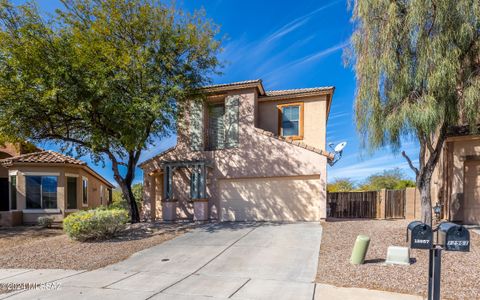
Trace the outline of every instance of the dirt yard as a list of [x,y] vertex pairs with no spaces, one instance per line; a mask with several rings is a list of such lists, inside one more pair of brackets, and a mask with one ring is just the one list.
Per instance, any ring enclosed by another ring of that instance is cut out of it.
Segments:
[[120,235],[110,240],[104,241],[80,242],[70,240],[61,229],[43,229],[36,227],[30,227],[0,228],[0,268],[31,268],[35,269],[46,268],[57,268],[81,270],[91,270],[99,268],[124,260],[136,252],[156,245],[173,238],[187,231],[192,225],[139,223],[133,225]]
[[[384,265],[388,246],[392,245],[401,246],[407,246],[405,239],[406,227],[410,221],[400,220],[391,221],[375,220],[349,220],[336,220],[323,223],[323,233],[317,277],[317,282],[347,287],[359,287],[426,296],[428,280],[428,250],[412,250],[411,255],[414,263],[409,266],[391,265]],[[442,252],[442,280],[441,285],[442,299],[480,299],[480,235],[471,231],[471,248],[469,253],[455,252]],[[366,233],[371,239],[365,265],[354,266],[349,263],[352,248],[357,235]]]

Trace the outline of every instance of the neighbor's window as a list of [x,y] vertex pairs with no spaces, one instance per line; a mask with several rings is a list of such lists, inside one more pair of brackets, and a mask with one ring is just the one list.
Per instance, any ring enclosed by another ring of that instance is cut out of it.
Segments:
[[104,193],[103,185],[100,185],[100,204],[103,205],[103,201]]
[[11,175],[10,178],[10,198],[11,204],[10,209],[12,210],[16,210],[17,208],[17,184],[16,186],[17,176],[15,175]]
[[289,137],[293,139],[303,139],[303,103],[296,103],[294,104],[286,104],[278,106],[279,114],[279,134],[282,136]]
[[26,176],[26,209],[53,209],[57,208],[57,184],[58,178],[55,176]]
[[112,202],[112,189],[110,188],[108,188],[108,202],[106,203],[111,204]]
[[67,177],[67,209],[77,209],[77,178],[75,177]]
[[82,202],[83,206],[88,206],[88,182],[87,178],[84,177],[82,180]]

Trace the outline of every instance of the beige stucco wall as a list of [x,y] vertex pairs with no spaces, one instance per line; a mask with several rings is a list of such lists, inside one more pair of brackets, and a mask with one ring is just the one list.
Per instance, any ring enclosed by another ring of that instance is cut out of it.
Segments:
[[[16,156],[21,154],[20,152],[15,145],[10,143],[7,143],[1,147],[0,148],[0,159],[8,158],[9,157]],[[0,178],[7,178],[8,176],[8,169],[0,165]]]
[[[464,194],[464,174],[465,162],[472,159],[480,159],[480,135],[474,136],[455,137],[447,139],[446,145],[443,149],[441,157],[432,177],[432,201],[442,200],[449,206],[445,217],[449,217],[453,221],[462,221],[464,216],[463,210]],[[450,198],[450,203],[446,202]]]
[[[111,187],[79,166],[60,167],[54,166],[40,166],[24,165],[22,166],[14,166],[9,168],[9,174],[17,176],[17,210],[23,211],[23,223],[35,223],[38,217],[47,215],[52,217],[57,221],[61,221],[66,214],[75,210],[67,210],[67,182],[66,177],[77,177],[77,209],[88,209],[108,204],[108,189]],[[35,210],[26,208],[26,195],[25,176],[29,175],[47,175],[58,176],[57,187],[57,209],[50,210]],[[86,178],[88,182],[88,205],[83,205],[82,200],[82,178]],[[100,194],[101,188],[105,194]]]
[[327,102],[327,95],[322,96],[306,98],[298,98],[287,100],[270,100],[264,101],[260,100],[258,103],[258,127],[265,130],[272,132],[277,135],[279,134],[278,130],[279,122],[277,106],[281,104],[304,102],[304,119],[303,123],[304,127],[304,137],[302,142],[308,145],[321,149],[325,149],[326,141],[326,124]]
[[[236,180],[252,178],[258,179],[276,177],[309,176],[316,176],[316,184],[318,188],[310,190],[308,194],[312,201],[309,205],[318,207],[319,213],[315,215],[315,219],[319,220],[326,217],[326,168],[327,160],[325,156],[260,133],[255,130],[255,113],[258,97],[256,89],[233,91],[229,92],[226,97],[240,95],[239,120],[239,147],[234,149],[227,149],[212,151],[190,151],[188,132],[184,130],[179,130],[176,148],[143,164],[145,188],[144,192],[145,208],[149,216],[159,211],[158,204],[158,187],[151,186],[155,183],[162,184],[157,178],[162,166],[161,161],[206,160],[212,163],[212,168],[208,170],[207,181],[207,195],[209,199],[210,217],[214,219],[220,219],[221,213],[220,200],[222,191],[219,191],[219,182],[223,180]],[[188,177],[175,174],[174,196],[179,202],[178,215],[189,217],[189,210],[182,207],[189,207],[189,188]],[[263,194],[257,194],[255,198],[260,199]],[[262,115],[262,110],[259,109],[258,115]],[[313,104],[318,107],[324,104]],[[317,137],[319,142],[323,138]],[[320,112],[318,118],[322,118]],[[180,128],[187,128],[187,125]],[[312,134],[311,139],[315,139]]]

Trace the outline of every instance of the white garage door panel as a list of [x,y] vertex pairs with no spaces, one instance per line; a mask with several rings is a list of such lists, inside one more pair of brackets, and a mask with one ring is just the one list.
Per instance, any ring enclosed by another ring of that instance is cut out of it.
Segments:
[[221,212],[223,221],[248,221],[253,220],[276,221],[317,221],[324,217],[325,205],[323,181],[317,176],[301,177],[271,178],[266,178],[223,180],[219,180],[219,189]]

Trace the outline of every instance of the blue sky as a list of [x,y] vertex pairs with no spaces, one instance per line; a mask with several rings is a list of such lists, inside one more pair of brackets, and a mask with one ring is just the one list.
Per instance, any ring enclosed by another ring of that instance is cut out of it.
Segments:
[[[353,104],[355,92],[355,76],[350,67],[345,67],[343,61],[343,49],[348,43],[353,28],[350,22],[351,12],[347,6],[347,0],[330,1],[308,0],[291,1],[215,0],[177,1],[177,6],[189,11],[201,8],[205,9],[208,17],[221,26],[221,36],[224,36],[224,50],[220,57],[225,64],[221,75],[214,78],[214,83],[223,83],[253,79],[262,79],[266,89],[288,89],[332,85],[336,87],[327,128],[327,143],[348,142],[342,159],[334,166],[328,169],[329,182],[334,178],[349,177],[359,182],[369,175],[387,169],[398,167],[404,170],[406,175],[414,177],[401,155],[392,153],[389,149],[383,149],[371,155],[360,148],[360,138],[356,132],[353,111]],[[175,136],[158,142],[144,153],[141,160],[147,159],[175,144]],[[114,183],[110,164],[96,166],[87,157],[83,157],[91,167]],[[402,146],[416,163],[418,155],[417,143],[408,141]],[[38,1],[42,10],[50,12],[61,5],[58,0]],[[43,148],[58,150],[55,145],[43,144]],[[137,183],[143,179],[139,168],[136,177]]]

